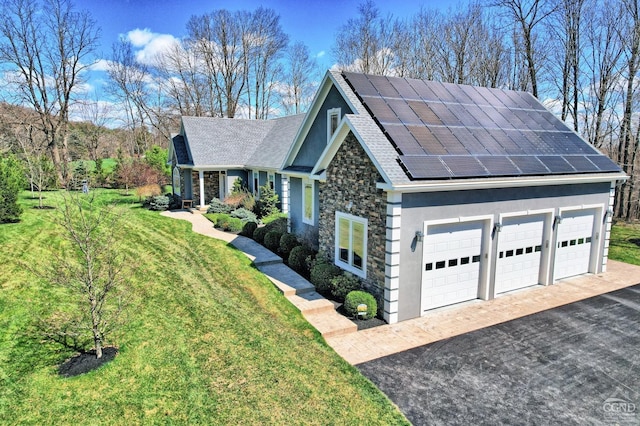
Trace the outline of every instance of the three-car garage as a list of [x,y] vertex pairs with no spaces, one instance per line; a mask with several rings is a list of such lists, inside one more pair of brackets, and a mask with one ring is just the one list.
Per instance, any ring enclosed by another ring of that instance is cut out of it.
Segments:
[[596,271],[598,252],[594,247],[601,231],[604,206],[556,210],[508,213],[466,220],[460,217],[453,222],[429,221],[424,222],[422,268],[421,309],[423,313],[429,310],[475,299],[490,299],[499,295],[531,286],[552,284],[557,280]]

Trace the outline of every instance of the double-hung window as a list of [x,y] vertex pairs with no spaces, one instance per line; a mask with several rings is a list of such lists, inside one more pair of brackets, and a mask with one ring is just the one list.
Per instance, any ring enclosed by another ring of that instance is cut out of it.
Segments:
[[313,225],[314,223],[314,186],[314,181],[307,179],[303,179],[303,195],[302,199],[303,221],[305,223]]
[[268,178],[269,186],[271,190],[275,190],[275,174],[270,172],[268,174]]
[[335,264],[340,267],[361,277],[366,279],[367,234],[368,223],[367,219],[340,212],[336,212],[335,217]]
[[254,170],[253,173],[253,192],[254,196],[259,197],[259,172]]

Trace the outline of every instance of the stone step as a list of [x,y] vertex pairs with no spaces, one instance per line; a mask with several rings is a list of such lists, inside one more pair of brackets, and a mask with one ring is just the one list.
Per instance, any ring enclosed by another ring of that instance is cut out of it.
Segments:
[[257,266],[260,271],[267,276],[286,297],[315,292],[315,287],[305,279],[282,263],[275,263],[271,264],[262,264]]
[[321,295],[314,291],[313,292],[309,292],[298,295],[287,296],[288,300],[301,311],[304,315],[309,314],[321,313],[326,312],[330,313],[336,309],[333,303],[326,299]]
[[345,335],[357,332],[357,325],[355,324],[345,317],[337,313],[322,312],[318,313],[305,314],[304,316],[310,324],[314,326],[321,334],[325,338]]

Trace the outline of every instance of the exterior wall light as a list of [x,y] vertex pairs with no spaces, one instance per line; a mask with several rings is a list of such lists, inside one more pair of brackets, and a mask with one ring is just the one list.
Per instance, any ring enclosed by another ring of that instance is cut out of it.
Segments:
[[415,233],[415,237],[417,242],[422,242],[424,237],[424,235],[422,231],[416,231]]
[[558,225],[562,223],[562,217],[560,215],[556,215],[554,219],[554,228]]
[[501,232],[502,228],[503,228],[503,224],[499,223],[496,223],[494,226],[494,232],[497,233]]

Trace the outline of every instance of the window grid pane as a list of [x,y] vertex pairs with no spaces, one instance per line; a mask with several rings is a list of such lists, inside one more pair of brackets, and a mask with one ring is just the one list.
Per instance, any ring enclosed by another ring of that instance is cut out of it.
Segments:
[[352,224],[352,266],[353,266],[361,270],[363,269],[364,247],[364,237],[365,239],[364,230],[364,224],[359,222],[354,221]]
[[312,204],[313,198],[313,187],[311,183],[305,183],[304,188],[304,218],[311,221],[313,213],[312,208],[313,208]]
[[350,251],[350,243],[349,245],[350,237],[350,220],[343,218],[339,218],[339,256],[340,260],[346,263],[349,263]]

